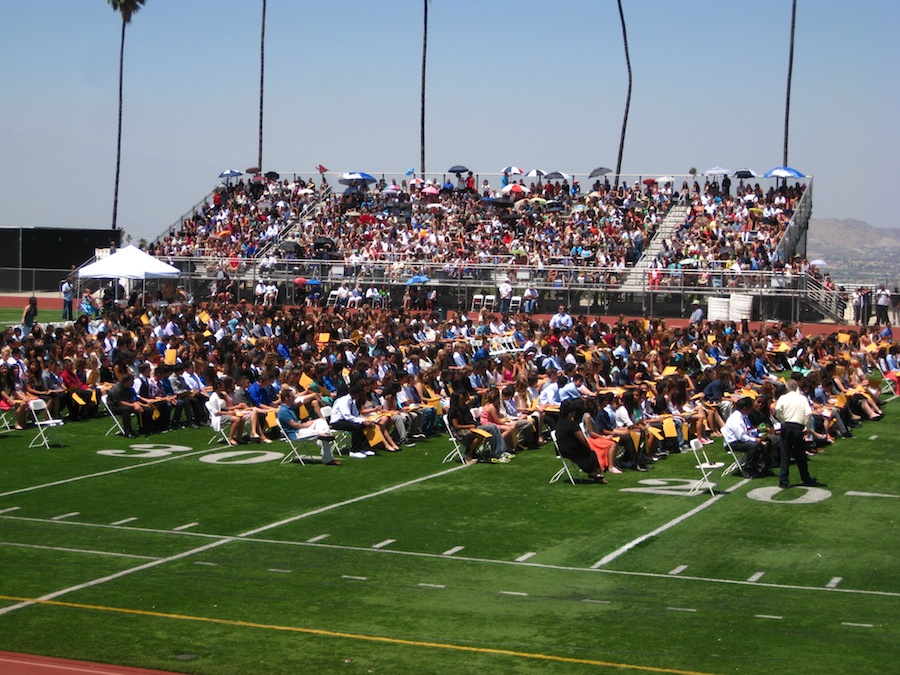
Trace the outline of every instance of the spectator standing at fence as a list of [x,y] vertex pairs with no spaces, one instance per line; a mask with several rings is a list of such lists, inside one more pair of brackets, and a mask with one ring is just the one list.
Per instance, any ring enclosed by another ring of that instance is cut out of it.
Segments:
[[498,288],[498,292],[500,297],[500,314],[506,314],[508,313],[513,290],[511,285],[508,279],[504,279],[500,284]]
[[74,288],[71,282],[70,278],[66,277],[61,284],[61,291],[63,298],[63,305],[62,320],[73,320],[73,310]]
[[891,302],[891,294],[886,288],[885,284],[881,284],[875,293],[876,321],[876,325],[882,325],[890,322],[888,312]]

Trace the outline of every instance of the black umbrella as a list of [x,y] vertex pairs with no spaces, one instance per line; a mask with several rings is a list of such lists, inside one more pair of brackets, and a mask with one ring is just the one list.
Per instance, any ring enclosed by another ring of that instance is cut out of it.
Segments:
[[295,241],[284,241],[279,244],[278,248],[283,251],[295,251],[299,249],[299,244]]
[[734,177],[741,179],[745,179],[758,177],[758,174],[751,170],[747,169],[740,169],[734,172]]
[[451,173],[464,173],[469,171],[469,169],[462,165],[454,165],[446,172]]
[[596,168],[589,174],[589,178],[599,177],[609,173],[613,170],[602,166],[597,168]]
[[280,176],[277,172],[273,171],[269,171],[264,174],[266,178],[270,179],[271,180],[279,180]]
[[561,172],[557,171],[550,172],[552,173],[545,174],[544,179],[545,181],[560,180],[568,180],[569,176]]
[[336,248],[336,243],[331,239],[326,237],[318,236],[314,238],[313,243],[314,248],[319,249],[332,249]]
[[496,207],[503,208],[509,208],[515,205],[512,200],[503,198],[496,198],[491,201],[491,205]]
[[258,174],[260,173],[260,169],[261,168],[253,166],[255,167],[250,167],[246,169],[245,168],[245,173],[250,174]]

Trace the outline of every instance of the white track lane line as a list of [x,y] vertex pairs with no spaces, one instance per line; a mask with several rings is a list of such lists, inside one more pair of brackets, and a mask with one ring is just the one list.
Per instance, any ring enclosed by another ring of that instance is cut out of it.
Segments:
[[638,545],[647,540],[661,534],[709,507],[728,494],[735,491],[744,485],[750,482],[750,479],[744,479],[731,488],[720,494],[715,495],[700,505],[650,532],[637,538],[605,556],[596,563],[592,565],[592,569],[598,569],[606,565]]

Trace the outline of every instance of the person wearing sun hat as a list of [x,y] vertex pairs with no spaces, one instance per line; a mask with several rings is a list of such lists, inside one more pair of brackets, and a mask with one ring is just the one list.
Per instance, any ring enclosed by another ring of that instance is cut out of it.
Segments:
[[704,317],[704,313],[699,301],[695,299],[691,304],[692,312],[689,320],[690,324],[702,324]]

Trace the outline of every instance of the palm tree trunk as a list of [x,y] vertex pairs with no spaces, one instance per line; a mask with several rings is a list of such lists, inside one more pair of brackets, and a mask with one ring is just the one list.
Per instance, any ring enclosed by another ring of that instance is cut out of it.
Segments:
[[625,108],[619,146],[615,180],[616,186],[618,186],[621,169],[630,103],[632,88],[632,72],[628,44],[626,26],[621,0],[618,0],[618,8],[620,16],[627,69],[628,77],[628,84]]
[[796,0],[792,1],[792,12],[790,36],[789,62],[788,66],[784,131],[783,162],[783,166],[788,166],[789,119],[792,75],[794,52],[794,43],[796,12]]
[[126,22],[123,17],[120,45],[119,89],[118,96],[118,122],[117,143],[116,164],[114,186],[114,195],[111,230],[117,230],[117,212],[120,172],[121,156],[122,127],[123,107],[123,77],[124,49]]
[[259,114],[259,132],[258,155],[257,166],[262,173],[263,169],[263,124],[264,102],[264,58],[265,36],[266,10],[266,0],[262,0],[262,14],[261,31],[260,54],[260,91]]
[[423,43],[421,77],[421,101],[420,124],[420,175],[424,178],[425,170],[425,104],[426,68],[427,46],[428,16],[428,4],[429,0],[423,0],[424,12]]

